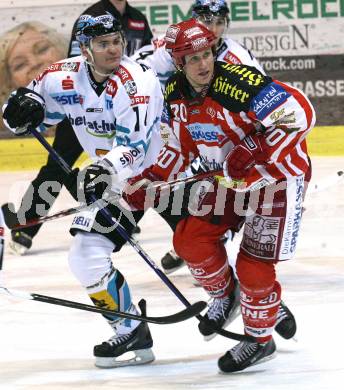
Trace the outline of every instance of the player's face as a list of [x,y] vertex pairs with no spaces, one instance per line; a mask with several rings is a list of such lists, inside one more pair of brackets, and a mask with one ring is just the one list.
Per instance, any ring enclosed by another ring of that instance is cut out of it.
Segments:
[[115,33],[93,38],[91,44],[91,49],[93,54],[94,60],[94,65],[96,69],[102,73],[110,73],[119,66],[121,60],[123,55],[123,41],[120,33]]
[[11,79],[14,88],[16,88],[25,86],[34,78],[48,66],[62,58],[63,54],[60,50],[55,47],[53,43],[49,41],[46,35],[33,29],[29,29],[24,32],[17,40],[9,54],[8,59],[8,66]]
[[204,15],[201,15],[197,17],[197,21],[204,25],[206,27],[211,31],[213,32],[216,37],[217,38],[216,43],[217,44],[224,33],[225,30],[227,26],[227,21],[225,17],[221,16],[216,16],[212,14],[208,14]]
[[211,48],[209,48],[202,51],[192,54],[185,56],[185,64],[183,68],[185,74],[188,80],[193,87],[196,91],[201,89],[205,86],[209,84],[212,78],[214,69],[214,57]]

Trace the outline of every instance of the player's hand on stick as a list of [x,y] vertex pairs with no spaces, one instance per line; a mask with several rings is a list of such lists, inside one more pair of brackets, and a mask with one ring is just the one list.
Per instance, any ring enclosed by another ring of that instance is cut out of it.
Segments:
[[153,206],[159,200],[160,192],[158,188],[154,189],[152,186],[158,182],[161,182],[161,177],[154,173],[150,168],[146,168],[142,173],[134,177],[129,179],[123,191],[122,195],[129,205],[138,210],[142,210],[146,207]]
[[92,164],[86,168],[84,172],[81,173],[81,176],[84,176],[83,181],[83,189],[85,197],[86,203],[89,204],[93,203],[92,198],[97,197],[95,198],[100,199],[104,197],[106,191],[110,191],[112,183],[112,177],[110,171],[100,163]]

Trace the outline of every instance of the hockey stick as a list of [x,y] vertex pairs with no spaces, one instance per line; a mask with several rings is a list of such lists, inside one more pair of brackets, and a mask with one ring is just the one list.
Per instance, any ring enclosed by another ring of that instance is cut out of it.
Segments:
[[37,301],[55,305],[78,309],[80,310],[93,312],[105,315],[115,315],[118,317],[137,320],[161,325],[178,323],[189,319],[197,315],[206,308],[206,302],[199,301],[191,305],[187,308],[181,311],[171,315],[158,317],[154,317],[142,316],[114,310],[110,310],[95,306],[81,303],[48,296],[33,293],[29,293],[10,289],[0,286],[0,293],[17,298]]
[[[223,170],[212,170],[207,172],[203,172],[189,177],[176,179],[171,181],[165,182],[160,182],[151,186],[151,188],[161,190],[168,187],[173,187],[179,184],[192,182],[211,177],[218,176],[223,176]],[[340,170],[333,174],[332,174],[319,182],[315,183],[310,182],[307,192],[309,194],[311,194],[323,191],[328,188],[336,184],[344,178],[344,171]]]
[[[190,303],[185,297],[169,279],[157,266],[154,262],[138,243],[138,242],[131,238],[124,227],[117,221],[113,217],[106,207],[99,211],[110,224],[110,225],[115,226],[120,235],[128,242],[129,242],[134,249],[153,270],[165,284],[188,309],[191,305]],[[62,158],[50,145],[39,132],[32,128],[29,130],[45,148],[66,173],[70,174],[72,170]],[[239,341],[255,341],[255,337],[235,333],[221,329],[214,328],[215,332],[225,337]],[[199,313],[196,317],[200,322],[204,319]],[[96,196],[90,196],[93,203],[97,201]]]
[[[16,217],[10,217],[11,210],[9,210],[9,203],[5,203],[2,207],[6,225],[10,230],[16,230],[40,224],[77,213],[90,207],[86,205],[82,205],[78,207],[66,209],[51,215],[34,218],[22,224],[18,223]],[[193,176],[182,178],[167,182],[157,184],[152,186],[152,188],[157,188],[161,190],[165,187],[173,187],[182,183],[187,183],[200,180],[212,176],[221,175],[222,171],[220,170],[214,170],[197,174]],[[307,191],[308,195],[320,192],[330,187],[335,185],[344,178],[344,171],[339,171],[333,174],[319,182],[310,184]],[[105,201],[103,199],[96,201],[100,204],[95,206],[102,208],[106,206]],[[104,205],[100,203],[104,201]]]
[[[101,199],[97,200],[95,204],[89,205],[83,204],[77,207],[67,208],[69,209],[62,210],[54,214],[46,216],[34,218],[29,220],[25,223],[21,224],[16,221],[11,226],[9,220],[5,221],[8,228],[12,230],[16,230],[32,226],[64,217],[78,213],[78,212],[93,208],[94,207],[101,209],[107,206],[115,198],[111,198],[107,201]],[[2,206],[6,206],[10,203],[8,203]]]

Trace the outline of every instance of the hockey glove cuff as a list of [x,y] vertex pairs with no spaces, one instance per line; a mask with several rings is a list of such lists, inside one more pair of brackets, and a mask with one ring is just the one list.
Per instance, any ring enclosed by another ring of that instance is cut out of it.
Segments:
[[37,93],[27,88],[20,88],[12,94],[9,99],[3,113],[4,122],[15,135],[23,135],[29,133],[29,126],[36,128],[43,122],[45,115],[45,103],[43,97]]

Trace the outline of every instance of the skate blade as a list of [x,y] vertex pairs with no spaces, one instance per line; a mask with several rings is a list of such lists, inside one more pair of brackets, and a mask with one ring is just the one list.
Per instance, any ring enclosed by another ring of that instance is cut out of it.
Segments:
[[[241,310],[240,311],[241,307],[240,304],[234,308],[230,314],[229,317],[222,327],[222,329],[224,329],[230,325],[239,315]],[[204,341],[209,341],[216,337],[219,334],[215,332],[209,335],[205,336],[204,337]]]
[[277,355],[276,351],[275,351],[270,355],[265,357],[255,362],[249,366],[239,371],[227,372],[225,372],[219,369],[219,373],[222,375],[241,374],[245,371],[257,365],[259,365],[275,358]]
[[10,241],[9,244],[10,252],[13,254],[22,256],[26,254],[27,253],[29,249],[24,246],[19,244],[12,241]]
[[[95,366],[101,368],[113,368],[129,366],[133,365],[137,365],[146,364],[154,361],[155,357],[151,349],[144,349],[142,350],[131,351],[120,356],[116,357],[96,357]],[[128,359],[124,359],[130,353],[135,355]]]

